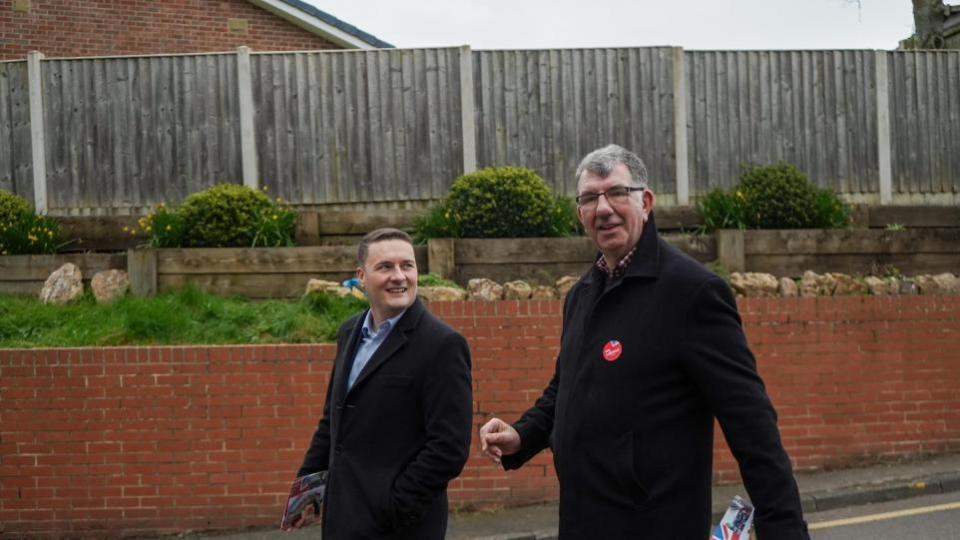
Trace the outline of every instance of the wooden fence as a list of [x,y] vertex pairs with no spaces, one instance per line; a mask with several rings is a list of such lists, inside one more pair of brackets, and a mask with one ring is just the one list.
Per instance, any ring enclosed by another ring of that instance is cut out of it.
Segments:
[[45,60],[33,52],[26,61],[0,62],[0,187],[33,200],[38,208],[59,215],[139,213],[160,202],[173,203],[218,181],[263,187],[297,205],[392,204],[443,198],[456,175],[482,166],[507,164],[533,167],[557,192],[573,195],[575,165],[586,152],[613,141],[635,149],[648,161],[652,183],[663,205],[683,204],[713,188],[734,185],[742,162],[790,161],[804,169],[817,184],[833,188],[856,202],[955,204],[960,194],[960,51],[916,52],[852,51],[684,51],[678,48],[640,48],[478,51],[460,48],[316,52],[214,54]]

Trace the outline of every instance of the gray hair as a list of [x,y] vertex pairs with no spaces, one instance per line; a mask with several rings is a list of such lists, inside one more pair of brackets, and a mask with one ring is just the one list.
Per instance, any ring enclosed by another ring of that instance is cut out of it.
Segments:
[[593,151],[583,158],[576,171],[576,178],[578,189],[582,174],[586,171],[604,178],[610,174],[617,163],[623,163],[629,171],[632,181],[637,186],[648,190],[648,182],[647,169],[638,155],[618,145],[612,144]]
[[368,254],[370,245],[381,241],[394,240],[401,240],[406,242],[413,246],[413,241],[409,234],[401,230],[393,228],[380,228],[369,233],[363,237],[358,247],[357,256],[358,262],[360,266],[364,266]]

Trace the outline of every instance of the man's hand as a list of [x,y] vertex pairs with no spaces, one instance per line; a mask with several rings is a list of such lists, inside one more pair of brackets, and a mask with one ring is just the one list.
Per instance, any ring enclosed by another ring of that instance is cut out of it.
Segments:
[[311,524],[319,520],[319,515],[314,504],[310,504],[303,510],[298,518],[291,523],[291,529],[298,529]]
[[503,456],[513,454],[519,451],[521,447],[521,442],[519,433],[509,424],[497,418],[493,418],[482,426],[479,433],[482,453],[490,458],[499,465]]

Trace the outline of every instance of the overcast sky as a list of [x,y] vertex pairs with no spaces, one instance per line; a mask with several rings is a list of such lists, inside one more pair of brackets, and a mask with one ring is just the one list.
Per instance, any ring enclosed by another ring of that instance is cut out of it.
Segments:
[[671,46],[705,50],[742,49],[893,49],[913,32],[911,0],[711,0],[311,0],[307,0],[323,10],[398,47],[429,47],[469,45],[475,49],[506,48],[543,48]]

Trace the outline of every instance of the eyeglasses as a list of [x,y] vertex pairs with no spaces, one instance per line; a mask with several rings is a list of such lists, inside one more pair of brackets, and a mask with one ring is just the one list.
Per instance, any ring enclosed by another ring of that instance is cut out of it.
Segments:
[[629,198],[631,193],[637,191],[643,191],[647,188],[642,187],[620,186],[616,186],[602,192],[584,192],[576,197],[576,201],[579,207],[590,209],[595,208],[601,195],[604,195],[610,204],[624,204]]

